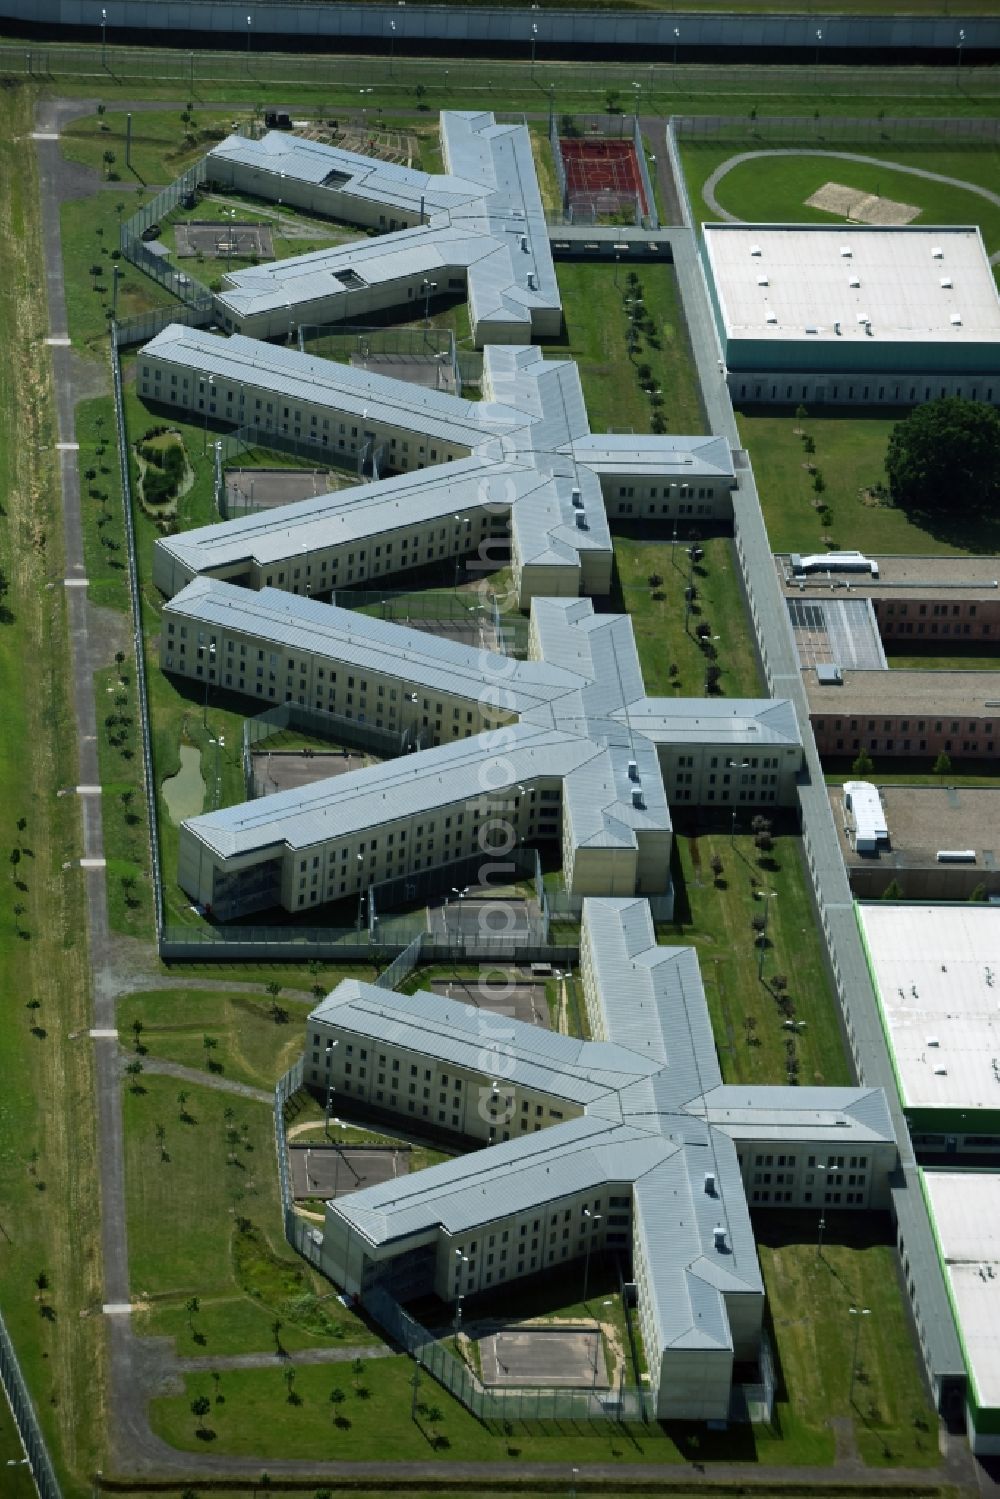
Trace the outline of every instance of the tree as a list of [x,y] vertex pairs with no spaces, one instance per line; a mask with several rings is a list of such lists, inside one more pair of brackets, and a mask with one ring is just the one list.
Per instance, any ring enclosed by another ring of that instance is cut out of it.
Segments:
[[211,1403],[209,1397],[204,1394],[200,1394],[191,1403],[190,1407],[192,1414],[198,1419],[198,1431],[202,1433],[205,1429],[204,1424],[204,1418],[209,1412],[211,1408]]
[[985,883],[979,883],[973,889],[968,896],[968,900],[973,903],[983,903],[987,901],[988,897],[987,889]]
[[899,900],[903,898],[903,892],[901,887],[895,879],[892,879],[886,886],[882,893],[881,898],[888,901]]
[[954,512],[957,503],[962,514],[991,514],[1000,499],[1000,412],[985,403],[951,396],[919,404],[891,433],[885,463],[893,503],[907,510],[945,515]]
[[952,763],[948,754],[942,751],[935,760],[933,767],[933,772],[938,775],[944,775],[950,773],[952,769]]
[[862,749],[855,759],[852,765],[852,772],[857,775],[866,775],[871,774],[874,770],[874,763],[867,750]]
[[723,862],[719,854],[714,854],[710,862],[710,867],[715,881],[717,884],[723,873]]

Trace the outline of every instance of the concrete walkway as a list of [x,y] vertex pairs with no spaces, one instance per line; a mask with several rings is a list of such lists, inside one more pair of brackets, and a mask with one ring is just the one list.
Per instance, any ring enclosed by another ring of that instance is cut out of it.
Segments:
[[[187,1066],[165,1059],[147,1055],[138,1059],[142,1061],[144,1074],[169,1076],[190,1085],[227,1093],[271,1106],[273,1102],[273,1092],[227,1078],[222,1075]],[[133,1054],[122,1051],[120,1055],[122,1063],[135,1059]]]
[[[971,182],[918,167],[864,154],[833,150],[802,148],[777,148],[744,152],[735,155],[720,164],[710,175],[702,187],[702,196],[709,209],[721,219],[728,222],[741,222],[738,217],[723,208],[716,195],[718,185],[730,172],[743,163],[769,157],[796,156],[818,156],[849,161],[877,167],[882,170],[903,173],[975,194],[996,207],[1000,207],[1000,193]],[[990,257],[990,264],[1000,263],[1000,249]]]

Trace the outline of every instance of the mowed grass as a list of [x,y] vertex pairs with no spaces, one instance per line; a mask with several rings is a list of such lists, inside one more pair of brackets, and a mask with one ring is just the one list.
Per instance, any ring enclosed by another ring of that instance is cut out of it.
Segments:
[[[96,113],[70,122],[61,132],[62,151],[66,158],[95,168],[105,179],[109,170],[117,172],[124,186],[167,185],[233,130],[235,124],[247,118],[243,111],[206,111],[196,107],[192,120],[184,121],[179,117],[186,107],[179,102],[177,111],[141,111],[132,115],[131,167],[126,166],[126,112],[110,110],[100,117]],[[114,153],[114,163],[105,163],[104,156],[109,151]]]
[[[68,331],[76,350],[106,360],[109,346],[108,317],[113,301],[113,269],[116,264],[121,272],[118,289],[118,317],[123,318],[161,306],[178,305],[170,293],[123,259],[113,259],[119,240],[119,223],[134,212],[147,195],[137,194],[135,189],[121,183],[121,193],[97,190],[90,197],[64,202],[59,210],[67,304]],[[91,267],[101,270],[98,276],[91,275]]]
[[662,391],[662,411],[668,433],[699,434],[705,432],[697,383],[673,267],[666,265],[644,265],[638,272],[644,305],[652,318],[658,347],[642,336],[631,358],[627,349],[628,318],[623,298],[630,292],[625,264],[618,268],[618,283],[612,266],[561,262],[556,266],[564,312],[564,329],[560,338],[542,341],[548,357],[574,359],[578,364],[592,430],[650,432],[651,400],[641,386],[636,367],[649,364],[653,385]]
[[[617,589],[613,602],[631,617],[647,694],[658,696],[704,696],[707,659],[697,642],[695,631],[699,623],[708,622],[712,627],[720,669],[719,691],[726,696],[754,696],[762,691],[747,613],[740,588],[732,540],[726,537],[709,537],[699,542],[705,556],[692,568],[687,553],[688,542],[663,539],[664,526],[659,528],[659,535],[625,535],[617,528],[614,537]],[[698,592],[695,607],[685,626],[685,591],[691,578]]]
[[[839,216],[807,205],[807,200],[829,180],[921,209],[914,224],[980,224],[988,254],[1000,248],[1000,207],[977,192],[932,181],[895,167],[913,166],[997,192],[1000,179],[1000,147],[991,142],[954,149],[877,139],[860,142],[801,142],[804,155],[765,155],[736,165],[719,180],[715,194],[722,208],[746,221],[772,223],[791,222],[833,225],[844,222]],[[716,217],[701,194],[705,181],[718,166],[743,152],[793,149],[779,142],[750,138],[744,143],[683,144],[682,161],[695,215],[703,220]],[[819,153],[825,150],[842,151],[870,158],[865,161],[851,161]]]
[[[755,1212],[754,1225],[777,1352],[778,1397],[775,1422],[781,1429],[812,1431],[818,1440],[831,1445],[830,1420],[850,1422],[856,1447],[864,1462],[872,1466],[934,1466],[938,1463],[937,1420],[920,1375],[916,1346],[898,1278],[897,1259],[888,1216],[828,1212],[822,1253],[818,1253],[818,1213],[787,1214]],[[858,1328],[851,1306],[870,1310]],[[852,1358],[857,1333],[857,1364]]]
[[[710,831],[686,823],[675,834],[675,921],[658,925],[658,941],[693,946],[698,955],[724,1081],[786,1084],[786,1045],[792,1033],[785,1028],[772,982],[776,974],[786,977],[797,1020],[805,1023],[794,1039],[801,1085],[845,1085],[852,1081],[840,1031],[836,1002],[828,981],[821,942],[800,857],[800,841],[791,835],[775,836],[773,850],[762,856],[748,830],[753,809],[737,809],[736,834],[720,829]],[[751,922],[763,914],[766,898],[767,928],[762,980],[758,978],[760,950]],[[722,871],[717,882],[710,868],[714,857],[721,859]]]
[[[862,492],[885,480],[884,456],[892,429],[905,412],[874,416],[835,408],[811,408],[801,421],[790,408],[741,407],[737,411],[738,428],[753,465],[771,546],[775,552],[815,552],[824,550],[823,535],[830,535],[838,548],[857,548],[873,554],[957,554],[988,555],[1000,548],[1000,521],[969,518],[959,506],[945,507],[934,520],[922,515],[919,523],[894,506],[867,501]],[[822,497],[832,515],[825,522],[811,503],[815,496],[813,477],[803,465],[812,461],[826,482]],[[796,428],[808,434],[815,441],[815,452],[808,455]]]
[[[3,1226],[0,1304],[68,1499],[81,1499],[101,1459],[107,1413],[100,1302],[99,1209],[93,1118],[86,929],[83,902],[84,874],[63,866],[82,852],[79,801],[56,792],[78,782],[75,729],[67,681],[66,594],[50,585],[64,576],[58,470],[51,410],[51,367],[42,341],[48,334],[35,153],[27,141],[33,125],[31,94],[17,87],[0,90],[0,262],[5,266],[0,301],[0,339],[6,354],[0,366],[0,567],[9,585],[0,632],[0,681],[5,725],[0,740],[0,847],[8,875],[0,900],[0,990],[5,998],[5,1022],[0,1031],[0,1222]],[[3,1468],[2,1492],[20,1493],[22,1474]],[[36,1280],[40,1273],[48,1279],[43,1299]]]
[[[368,1329],[333,1296],[329,1283],[317,1276],[284,1242],[277,1182],[272,1111],[270,1105],[144,1073],[127,1081],[123,1093],[130,1284],[133,1297],[144,1306],[140,1331],[176,1335],[184,1351],[214,1353],[274,1350],[276,1320],[282,1323],[276,1339],[286,1348],[372,1342]],[[187,1309],[193,1296],[200,1302],[197,1314]]]

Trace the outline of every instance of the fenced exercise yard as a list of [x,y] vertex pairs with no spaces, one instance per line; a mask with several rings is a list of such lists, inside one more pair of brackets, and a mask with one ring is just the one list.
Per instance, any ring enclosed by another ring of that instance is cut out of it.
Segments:
[[487,1331],[476,1339],[479,1349],[483,1384],[494,1388],[541,1387],[573,1389],[607,1389],[610,1383],[600,1326],[576,1326],[513,1324]]
[[410,1173],[410,1147],[378,1146],[345,1147],[338,1144],[322,1143],[291,1143],[287,1154],[293,1198],[297,1201],[313,1198],[333,1199],[395,1179]]
[[572,138],[560,138],[559,145],[565,170],[568,207],[574,219],[583,219],[588,212],[596,218],[624,215],[635,222],[648,213],[649,204],[641,178],[634,142],[631,138],[613,139]]
[[214,259],[251,258],[256,257],[269,260],[274,258],[273,230],[265,225],[227,220],[220,221],[189,220],[178,222],[175,226],[176,256],[180,258],[199,256]]

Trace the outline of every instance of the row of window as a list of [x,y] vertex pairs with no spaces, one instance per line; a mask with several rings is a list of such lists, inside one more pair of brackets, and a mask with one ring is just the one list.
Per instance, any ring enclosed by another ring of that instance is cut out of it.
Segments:
[[[894,386],[848,385],[844,395],[840,384],[833,384],[831,388],[818,387],[813,395],[807,386],[801,386],[801,394],[795,396],[793,384],[783,386],[784,394],[778,394],[782,388],[776,383],[770,384],[770,397],[766,393],[768,386],[763,383],[752,384],[741,383],[739,390],[741,399],[785,401],[814,399],[836,401],[872,400],[908,403],[925,402],[935,399],[933,387],[926,385],[921,395],[919,387],[898,384]],[[977,386],[969,392],[960,389],[950,393],[959,394],[970,400],[984,399],[989,404],[993,399],[993,388],[989,387],[981,398],[977,393]],[[940,386],[940,398],[945,398],[949,393],[947,386]]]

